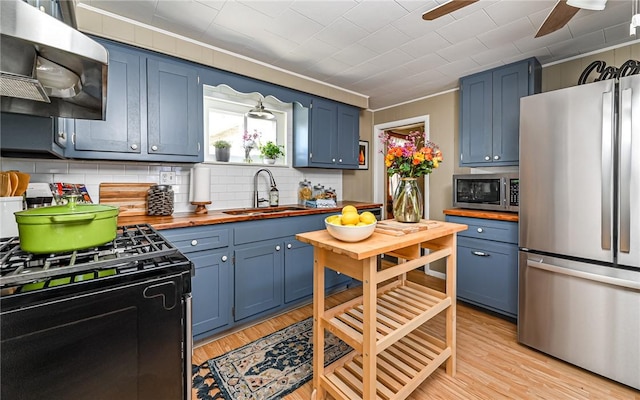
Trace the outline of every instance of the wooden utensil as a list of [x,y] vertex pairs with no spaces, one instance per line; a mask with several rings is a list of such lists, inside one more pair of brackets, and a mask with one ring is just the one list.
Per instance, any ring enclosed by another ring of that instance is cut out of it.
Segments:
[[9,174],[6,172],[0,172],[0,197],[4,197],[11,196],[12,191],[10,177],[9,179]]
[[30,174],[17,171],[12,171],[16,173],[18,179],[17,186],[14,191],[14,196],[22,196],[26,191],[28,187],[28,185],[30,181]]
[[10,184],[10,192],[9,196],[15,196],[15,192],[17,188],[18,184],[18,175],[13,171],[9,171],[8,174],[9,174]]

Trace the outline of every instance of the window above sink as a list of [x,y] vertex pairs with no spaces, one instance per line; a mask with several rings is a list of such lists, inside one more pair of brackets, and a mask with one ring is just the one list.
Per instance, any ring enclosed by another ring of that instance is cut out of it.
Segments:
[[[212,86],[203,84],[204,125],[205,161],[214,162],[222,161],[217,158],[214,143],[222,140],[231,144],[228,161],[232,163],[256,163],[260,164],[264,162],[260,154],[259,146],[263,145],[270,141],[284,148],[285,156],[278,159],[275,165],[288,165],[288,140],[291,136],[292,116],[292,104],[282,102],[272,96],[263,97],[260,93],[241,93],[225,85]],[[247,112],[256,107],[259,101],[276,118],[268,120],[248,117]],[[246,154],[247,141],[242,139],[246,132],[255,139],[254,147]]]

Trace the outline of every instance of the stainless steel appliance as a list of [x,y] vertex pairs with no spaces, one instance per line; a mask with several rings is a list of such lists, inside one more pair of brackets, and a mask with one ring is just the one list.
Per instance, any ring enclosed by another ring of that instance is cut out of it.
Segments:
[[17,237],[0,239],[0,365],[0,399],[191,399],[191,279],[192,263],[169,242],[148,225],[120,226],[115,240],[97,248],[50,255],[35,255],[22,251]]
[[520,141],[520,158],[519,269],[519,296],[518,339],[522,343],[589,370],[640,390],[640,75],[608,80],[521,98]]
[[[0,0],[0,33],[1,45],[0,68],[0,93],[2,97],[0,107],[3,112],[38,115],[46,117],[55,116],[83,119],[104,119],[106,107],[108,54],[104,47],[72,27],[21,0]],[[67,11],[73,11],[73,5],[63,8]],[[63,0],[64,5],[69,0]]]
[[519,178],[518,173],[500,173],[496,174],[455,174],[453,177],[453,207],[487,210],[517,212],[519,208]]

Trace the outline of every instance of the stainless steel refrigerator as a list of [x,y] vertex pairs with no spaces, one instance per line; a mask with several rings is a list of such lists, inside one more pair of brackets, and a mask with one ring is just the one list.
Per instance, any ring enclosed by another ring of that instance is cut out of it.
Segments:
[[614,79],[538,94],[521,99],[520,124],[519,293],[518,340],[524,344],[591,371],[640,390],[640,75]]

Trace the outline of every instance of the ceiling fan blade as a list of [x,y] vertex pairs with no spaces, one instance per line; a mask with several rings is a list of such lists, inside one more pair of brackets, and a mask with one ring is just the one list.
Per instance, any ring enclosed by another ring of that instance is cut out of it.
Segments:
[[439,5],[428,11],[422,14],[422,18],[425,20],[433,20],[462,8],[480,0],[450,0]]
[[539,29],[535,36],[537,38],[559,30],[567,24],[570,20],[580,9],[580,8],[573,7],[567,4],[565,0],[559,0],[558,2],[547,17]]

